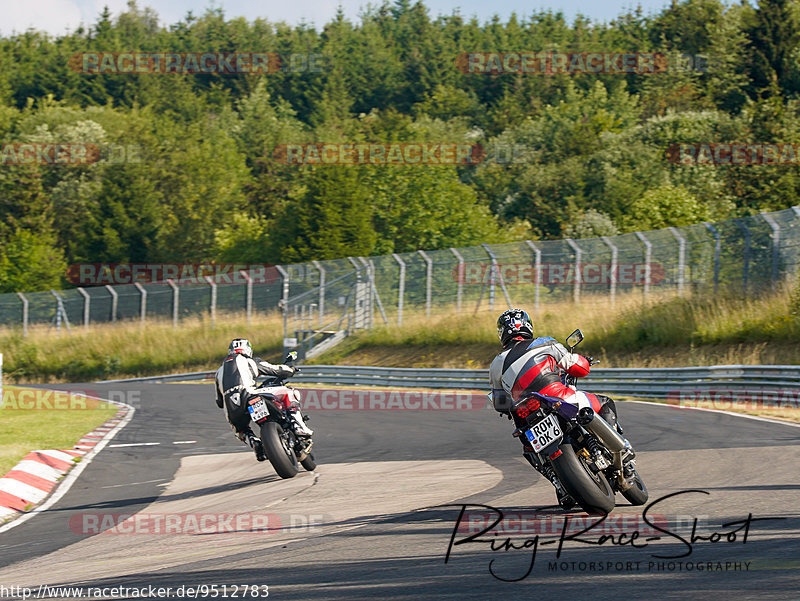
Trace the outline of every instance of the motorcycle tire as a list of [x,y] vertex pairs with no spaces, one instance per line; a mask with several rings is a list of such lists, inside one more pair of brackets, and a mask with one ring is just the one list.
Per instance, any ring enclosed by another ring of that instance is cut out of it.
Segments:
[[300,463],[306,471],[313,471],[316,467],[315,460],[313,454],[309,453]]
[[633,486],[629,489],[621,492],[624,498],[629,501],[631,505],[638,506],[643,505],[647,502],[649,495],[646,487],[643,481],[634,468],[634,481]]
[[293,450],[293,434],[287,431],[285,432],[281,426],[275,422],[269,421],[261,425],[261,439],[270,462],[278,475],[282,478],[286,479],[294,477],[298,472],[298,462]]
[[561,454],[554,459],[550,460],[552,467],[564,488],[586,512],[593,514],[608,514],[615,508],[615,494],[603,472],[594,473],[586,463],[584,459],[576,454],[571,444],[565,443],[559,447]]

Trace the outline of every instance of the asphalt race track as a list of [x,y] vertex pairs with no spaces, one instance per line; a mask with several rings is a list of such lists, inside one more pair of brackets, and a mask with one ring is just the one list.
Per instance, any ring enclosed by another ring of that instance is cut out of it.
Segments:
[[[509,422],[488,409],[469,411],[318,411],[311,413],[318,469],[285,481],[277,477],[268,462],[260,463],[232,434],[214,400],[212,384],[128,384],[73,386],[96,389],[100,396],[124,389],[137,404],[135,417],[88,466],[69,492],[51,509],[0,535],[0,585],[38,588],[42,585],[93,587],[171,587],[172,598],[189,598],[188,587],[206,586],[197,598],[263,598],[267,584],[270,600],[448,600],[611,599],[623,601],[662,599],[800,599],[800,428],[721,414],[636,403],[620,403],[621,422],[638,453],[637,466],[650,490],[649,524],[642,518],[644,507],[632,507],[621,497],[609,519],[582,534],[576,531],[600,520],[575,511],[563,531],[564,513],[555,506],[555,491],[523,461]],[[100,534],[103,516],[140,514],[142,530]],[[232,520],[219,532],[192,531],[187,518],[226,514]],[[173,517],[190,531],[168,532],[153,525],[153,516]],[[490,526],[496,513],[479,505],[500,509],[507,519],[470,543],[466,538]],[[463,505],[467,505],[460,529],[453,529]]]

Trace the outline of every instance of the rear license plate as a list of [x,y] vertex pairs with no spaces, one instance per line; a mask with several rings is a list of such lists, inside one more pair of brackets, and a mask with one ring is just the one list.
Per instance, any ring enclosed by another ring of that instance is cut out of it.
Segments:
[[550,445],[561,441],[563,437],[563,433],[560,428],[557,418],[551,414],[541,421],[525,432],[526,436],[531,443],[535,451],[539,452]]
[[248,405],[248,409],[250,413],[252,420],[257,422],[262,419],[266,418],[269,414],[265,401],[262,399],[258,399],[253,403]]

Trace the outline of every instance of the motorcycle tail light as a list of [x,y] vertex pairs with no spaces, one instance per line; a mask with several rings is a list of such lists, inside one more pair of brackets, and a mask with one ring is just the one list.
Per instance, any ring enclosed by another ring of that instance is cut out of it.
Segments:
[[518,406],[515,410],[516,415],[522,418],[527,417],[532,411],[536,411],[540,406],[540,402],[538,398],[534,397],[529,399],[528,399],[526,403]]

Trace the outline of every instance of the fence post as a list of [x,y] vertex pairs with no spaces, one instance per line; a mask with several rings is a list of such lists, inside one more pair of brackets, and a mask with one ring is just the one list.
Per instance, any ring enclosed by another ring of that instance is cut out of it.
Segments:
[[248,273],[244,270],[240,270],[240,275],[245,279],[246,285],[246,321],[249,326],[251,322],[252,310],[252,296],[253,286],[252,279]]
[[742,218],[734,219],[734,220],[738,227],[744,231],[745,235],[745,245],[743,261],[743,291],[746,295],[747,292],[749,276],[749,266],[751,250],[751,232]]
[[177,328],[178,324],[179,308],[179,289],[172,279],[167,279],[167,283],[169,284],[173,291],[173,305],[172,310],[173,316],[173,327]]
[[282,309],[283,315],[284,335],[284,339],[287,339],[288,313],[289,277],[287,272],[281,265],[275,265],[275,266],[282,278],[282,293],[279,305]]
[[56,298],[57,303],[56,312],[54,319],[56,326],[57,331],[60,331],[61,322],[62,318],[68,330],[71,330],[71,326],[65,309],[63,305],[63,299],[55,290],[51,289],[50,291],[52,295]]
[[642,232],[633,232],[636,236],[643,244],[645,248],[645,281],[643,291],[644,298],[648,298],[651,279],[651,265],[652,245],[650,241],[646,238]]
[[146,318],[147,292],[144,288],[141,283],[135,281],[134,285],[140,293],[140,320],[143,326]]
[[20,292],[16,292],[17,296],[19,297],[23,304],[23,337],[27,337],[28,327],[29,305],[29,300]]
[[217,295],[217,285],[211,276],[204,276],[205,281],[210,285],[211,289],[210,313],[211,319],[211,324],[212,330],[215,326],[216,311]]
[[719,279],[721,245],[720,233],[713,225],[707,222],[704,222],[705,227],[714,235],[715,242],[714,255],[714,294],[717,294]]
[[318,260],[312,260],[311,262],[314,267],[318,270],[320,278],[319,282],[319,326],[324,325],[324,309],[326,285],[326,271],[322,265]]
[[457,310],[461,310],[463,287],[463,280],[465,276],[464,269],[464,261],[462,256],[458,250],[454,248],[449,248],[458,261],[457,276]]
[[601,238],[606,245],[611,249],[611,263],[609,288],[610,298],[610,303],[613,308],[615,304],[616,286],[617,282],[618,260],[618,248],[611,240],[608,236],[602,236]]
[[[367,268],[367,272],[372,294],[374,297],[380,313],[385,325],[388,325],[388,320],[375,284],[375,268],[374,263],[371,259],[367,261],[364,257],[358,257]],[[373,307],[371,302],[370,304],[369,313],[370,327],[373,327]]]
[[399,265],[400,269],[398,291],[398,312],[397,321],[398,325],[402,325],[402,320],[404,296],[406,269],[406,264],[400,256],[396,253],[392,253],[392,256]]
[[779,264],[780,254],[779,250],[780,238],[780,226],[771,214],[765,212],[760,214],[769,225],[772,231],[772,274],[771,272],[772,286],[773,290],[777,289],[777,285],[779,274]]
[[426,275],[426,318],[430,318],[432,289],[432,267],[433,263],[429,256],[423,250],[419,250],[418,252],[426,262],[427,266]]
[[582,252],[580,248],[574,240],[570,238],[564,239],[575,252],[575,280],[573,292],[573,302],[578,303],[580,298],[581,282],[581,262]]
[[[506,300],[509,309],[513,308],[511,300],[498,266],[497,260],[495,255],[488,245],[485,243],[481,245],[489,256],[492,264],[491,268],[499,279],[500,284]],[[490,307],[493,303],[493,294],[491,294]]]
[[679,243],[678,264],[678,279],[677,277],[678,292],[679,296],[683,296],[685,280],[685,264],[686,242],[685,237],[674,227],[668,227],[669,230]]
[[77,290],[84,298],[83,321],[84,328],[88,327],[89,323],[90,315],[90,297],[86,291],[82,287],[78,287]]
[[118,295],[111,285],[105,285],[105,287],[111,295],[112,299],[111,319],[112,323],[116,321],[117,310],[118,304]]
[[534,270],[535,274],[534,295],[534,307],[536,312],[539,312],[540,290],[542,277],[541,268],[541,251],[531,240],[526,240],[525,243],[534,253]]
[[356,319],[355,324],[356,328],[364,328],[365,317],[366,313],[363,312],[368,309],[359,309],[359,284],[363,281],[362,270],[363,266],[359,266],[359,263],[352,257],[347,257],[354,268],[355,284],[355,294],[353,308],[353,312]]

